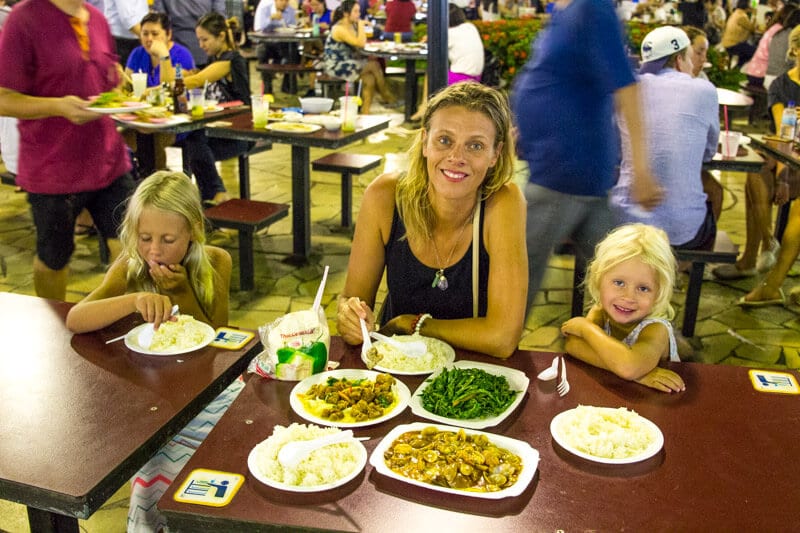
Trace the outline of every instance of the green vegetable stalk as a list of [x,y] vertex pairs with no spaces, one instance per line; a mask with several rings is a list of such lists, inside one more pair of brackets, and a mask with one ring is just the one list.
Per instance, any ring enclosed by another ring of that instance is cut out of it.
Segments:
[[422,405],[428,411],[440,416],[457,419],[475,419],[495,416],[503,412],[514,400],[519,391],[512,391],[506,377],[488,373],[483,370],[475,368],[454,368],[443,370],[422,393]]

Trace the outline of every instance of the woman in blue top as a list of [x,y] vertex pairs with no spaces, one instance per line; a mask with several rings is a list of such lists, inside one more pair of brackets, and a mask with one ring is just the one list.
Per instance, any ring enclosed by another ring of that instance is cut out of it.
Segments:
[[172,29],[169,17],[164,13],[150,12],[142,18],[140,40],[142,44],[131,52],[126,65],[126,73],[147,72],[147,87],[157,86],[164,82],[173,82],[175,77],[175,65],[180,65],[186,75],[196,68],[190,51],[182,45],[172,42]]
[[355,230],[345,286],[338,304],[338,332],[350,345],[363,342],[359,320],[363,317],[369,330],[377,328],[376,295],[385,271],[388,293],[381,312],[382,332],[407,334],[415,332],[440,339],[457,347],[507,359],[516,349],[522,333],[527,289],[527,262],[525,244],[525,201],[519,188],[511,182],[515,162],[510,113],[506,99],[500,92],[472,81],[445,87],[431,99],[423,115],[422,126],[410,151],[409,172],[383,174],[366,189]]

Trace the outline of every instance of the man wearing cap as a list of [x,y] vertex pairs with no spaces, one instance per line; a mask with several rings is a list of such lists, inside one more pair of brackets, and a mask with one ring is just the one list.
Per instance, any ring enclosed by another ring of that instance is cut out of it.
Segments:
[[529,176],[525,191],[527,202],[527,244],[529,260],[529,308],[540,285],[553,248],[570,237],[582,258],[589,259],[594,255],[594,247],[613,226],[613,218],[608,205],[608,192],[616,180],[616,170],[619,159],[619,135],[614,125],[614,110],[626,117],[632,133],[636,177],[632,195],[644,209],[651,209],[660,201],[662,192],[649,167],[643,131],[638,131],[640,110],[638,87],[624,47],[621,26],[611,0],[557,0],[549,23],[539,34],[532,46],[531,58],[516,77],[511,99],[518,135],[518,153],[528,164]]
[[642,63],[639,80],[650,164],[665,190],[664,201],[650,212],[642,212],[631,198],[631,187],[633,173],[629,131],[624,122],[620,124],[623,143],[623,156],[618,184],[611,190],[611,205],[620,223],[639,222],[654,225],[666,231],[673,246],[685,249],[712,249],[716,233],[716,226],[711,206],[703,189],[701,177],[702,163],[712,158],[716,151],[719,135],[718,100],[716,89],[710,82],[692,76],[693,69],[689,38],[683,30],[670,26],[662,26],[646,35],[641,46]]

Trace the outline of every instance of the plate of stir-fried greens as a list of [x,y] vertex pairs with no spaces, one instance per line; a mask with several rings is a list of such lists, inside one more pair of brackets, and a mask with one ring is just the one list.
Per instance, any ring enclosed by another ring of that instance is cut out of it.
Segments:
[[465,428],[480,429],[497,425],[511,414],[523,399],[529,384],[529,378],[521,371],[497,365],[470,361],[458,361],[439,370],[421,384],[413,394],[409,402],[412,412],[420,417]]

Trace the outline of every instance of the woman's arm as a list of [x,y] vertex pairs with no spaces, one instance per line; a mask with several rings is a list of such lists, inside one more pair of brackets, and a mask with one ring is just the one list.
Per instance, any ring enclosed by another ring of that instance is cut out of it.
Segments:
[[573,356],[597,367],[611,371],[623,379],[632,380],[640,379],[657,366],[663,354],[667,352],[669,345],[669,332],[663,324],[653,323],[643,328],[636,342],[630,348],[620,341],[608,335],[598,325],[583,317],[575,317],[562,324],[562,333],[567,336],[565,351]]
[[332,34],[333,39],[339,42],[344,42],[356,48],[364,48],[367,41],[364,20],[358,20],[357,31],[353,31],[351,24],[340,24],[338,23],[333,27]]
[[487,203],[484,228],[485,244],[490,258],[486,317],[450,320],[438,320],[434,317],[425,321],[421,331],[424,335],[439,338],[456,347],[481,352],[500,358],[507,358],[517,349],[522,332],[526,309],[528,282],[528,269],[526,239],[526,202],[520,190],[515,184],[508,184],[493,195]]
[[337,317],[337,331],[348,344],[358,344],[362,342],[359,317],[364,318],[370,331],[374,329],[375,319],[373,312],[375,297],[385,269],[385,245],[388,241],[395,207],[395,190],[398,173],[381,175],[366,188],[358,216],[352,244],[344,290],[340,296]]
[[217,81],[229,75],[231,68],[231,61],[220,60],[213,62],[197,73],[184,77],[184,83],[187,89],[202,87],[206,81],[211,82]]

